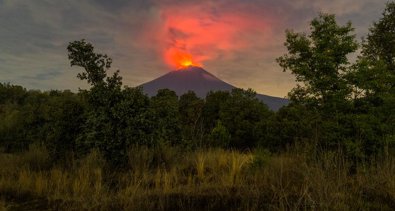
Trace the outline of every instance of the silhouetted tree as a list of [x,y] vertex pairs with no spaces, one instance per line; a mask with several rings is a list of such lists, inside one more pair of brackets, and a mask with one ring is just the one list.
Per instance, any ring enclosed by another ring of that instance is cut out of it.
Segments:
[[254,147],[258,143],[259,137],[257,136],[259,128],[257,127],[259,122],[269,117],[271,114],[267,106],[260,101],[256,98],[256,94],[252,89],[246,90],[238,89],[234,89],[226,100],[221,107],[219,112],[219,116],[222,123],[230,134],[230,141],[228,147],[233,147],[241,149],[250,148]]
[[179,104],[180,118],[180,124],[182,132],[182,142],[187,146],[191,147],[195,147],[200,144],[203,138],[202,112],[204,104],[204,100],[198,98],[194,92],[190,91],[180,96]]
[[80,148],[86,151],[93,148],[99,148],[104,154],[106,158],[116,165],[122,165],[126,160],[127,141],[123,135],[122,119],[126,117],[117,113],[117,104],[122,101],[122,79],[119,75],[119,71],[117,71],[110,77],[106,75],[111,67],[112,60],[106,55],[95,53],[92,44],[88,43],[84,40],[71,42],[67,48],[69,53],[68,55],[71,66],[81,66],[85,71],[78,73],[77,77],[88,82],[91,86],[91,90],[83,92],[86,97],[88,102],[87,117],[87,121],[83,132],[79,138]]
[[212,130],[209,136],[209,146],[214,147],[228,147],[230,146],[231,136],[226,127],[222,124],[221,120],[218,120],[215,127]]
[[226,101],[229,97],[230,93],[226,91],[220,91],[212,92],[212,91],[208,93],[206,97],[205,102],[203,109],[203,120],[205,131],[206,129],[205,133],[209,134],[211,131],[216,125],[217,120],[219,120],[220,116],[220,112],[221,108]]
[[357,63],[354,67],[354,71],[347,75],[350,82],[354,87],[355,127],[358,132],[359,142],[363,144],[368,154],[376,154],[385,150],[388,154],[388,148],[395,145],[395,77],[395,2],[390,2],[387,5],[380,20],[374,23],[370,29],[366,39],[363,43],[361,56],[359,56]]
[[[344,146],[348,136],[346,127],[349,118],[345,114],[350,112],[351,106],[350,98],[352,90],[346,76],[351,70],[350,63],[347,56],[356,51],[358,46],[355,40],[354,30],[349,23],[343,26],[339,26],[336,21],[334,15],[320,14],[318,18],[313,19],[311,23],[311,32],[309,35],[288,31],[286,35],[287,39],[285,45],[288,50],[287,54],[277,59],[278,62],[284,71],[289,71],[296,76],[296,81],[301,83],[289,93],[290,98],[293,103],[299,104],[312,111],[321,115],[317,124],[320,128],[316,128],[312,131],[321,131],[319,135],[321,144],[331,147],[335,147]],[[307,135],[307,137],[312,137],[312,135]]]
[[172,144],[172,145],[180,143],[181,135],[179,106],[178,97],[175,92],[168,89],[162,89],[158,91],[157,95],[151,98],[150,108],[150,112],[153,118],[153,124],[155,125],[154,136],[155,139],[162,144]]

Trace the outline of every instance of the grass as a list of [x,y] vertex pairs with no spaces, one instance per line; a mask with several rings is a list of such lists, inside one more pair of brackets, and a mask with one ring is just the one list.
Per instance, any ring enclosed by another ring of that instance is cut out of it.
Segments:
[[7,210],[6,203],[4,199],[0,199],[0,211],[6,211]]
[[388,210],[395,209],[395,161],[392,156],[383,160],[357,166],[355,172],[350,172],[352,164],[339,153],[326,152],[317,156],[300,150],[271,155],[265,151],[247,152],[229,151],[221,149],[211,149],[186,152],[178,148],[167,147],[152,149],[144,147],[135,147],[129,150],[129,166],[126,170],[116,171],[110,169],[98,151],[93,151],[85,157],[65,164],[53,164],[45,148],[33,145],[28,151],[18,154],[0,154],[0,210],[168,210],[367,210],[371,209]]

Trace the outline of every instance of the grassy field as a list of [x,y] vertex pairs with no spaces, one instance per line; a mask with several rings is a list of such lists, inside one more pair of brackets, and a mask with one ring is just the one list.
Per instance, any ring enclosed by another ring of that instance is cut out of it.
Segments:
[[29,151],[18,154],[0,153],[0,210],[361,210],[368,209],[391,210],[395,209],[395,164],[393,156],[379,161],[361,164],[355,168],[339,153],[319,153],[315,155],[307,150],[293,150],[286,153],[270,155],[267,151],[243,152],[214,149],[186,152],[179,148],[163,147],[155,149],[137,147],[129,150],[129,168],[119,171],[111,170],[98,152],[94,151],[82,159],[70,158],[59,163],[52,163],[45,148],[38,146],[31,146]]

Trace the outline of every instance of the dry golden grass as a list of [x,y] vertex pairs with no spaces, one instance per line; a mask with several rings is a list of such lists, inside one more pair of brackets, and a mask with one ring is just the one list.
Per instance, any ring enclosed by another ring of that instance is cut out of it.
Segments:
[[0,211],[7,211],[8,210],[6,206],[5,200],[4,199],[0,199]]
[[228,151],[220,149],[213,149],[185,152],[177,148],[166,147],[151,149],[144,147],[135,147],[129,150],[129,169],[119,172],[109,169],[99,152],[93,151],[81,160],[74,160],[72,165],[51,164],[45,148],[38,146],[32,146],[29,151],[19,154],[0,154],[0,210],[12,209],[53,210],[163,210],[273,210],[361,210],[369,209],[390,210],[395,209],[395,161],[392,157],[369,164],[357,165],[355,173],[350,173],[352,164],[339,153],[327,152],[314,157],[311,153],[293,151],[271,156],[265,152],[248,152]]

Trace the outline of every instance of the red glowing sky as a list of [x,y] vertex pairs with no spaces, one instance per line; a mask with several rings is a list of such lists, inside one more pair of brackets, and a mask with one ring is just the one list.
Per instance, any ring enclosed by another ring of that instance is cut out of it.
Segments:
[[216,12],[217,8],[207,2],[207,4],[189,5],[183,9],[179,5],[175,6],[167,6],[163,5],[159,14],[159,21],[155,24],[150,25],[146,27],[144,37],[154,38],[157,43],[157,51],[163,58],[165,63],[172,68],[179,68],[191,65],[200,66],[204,66],[205,62],[214,60],[225,57],[229,58],[232,57],[233,52],[248,48],[255,43],[249,40],[252,34],[261,36],[264,41],[264,35],[271,32],[270,26],[266,21],[255,15],[247,13],[246,11],[226,11]]

